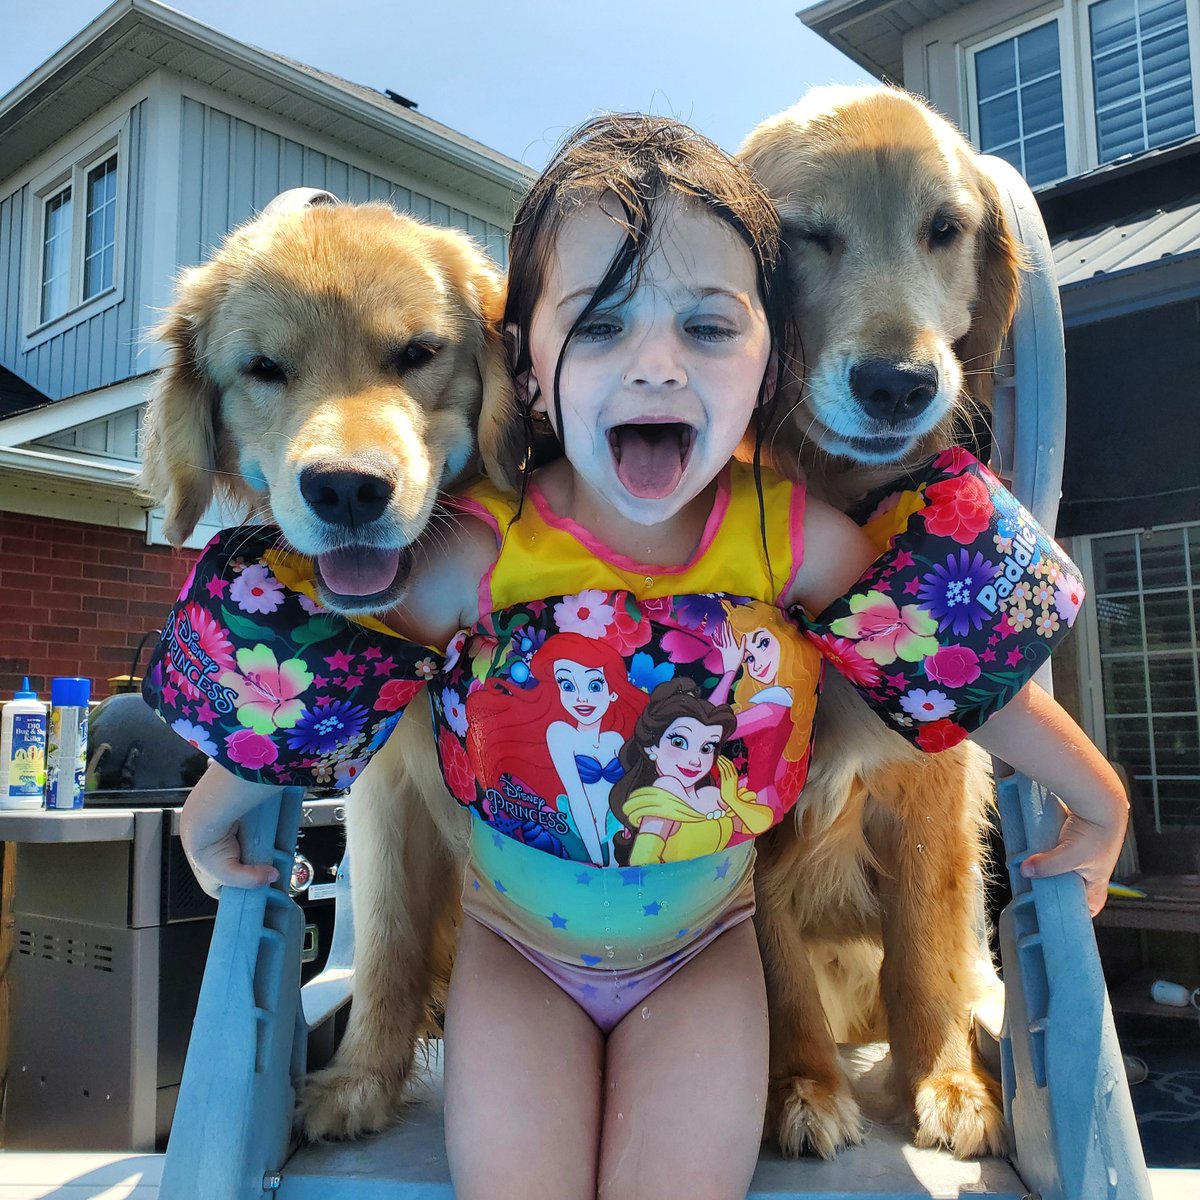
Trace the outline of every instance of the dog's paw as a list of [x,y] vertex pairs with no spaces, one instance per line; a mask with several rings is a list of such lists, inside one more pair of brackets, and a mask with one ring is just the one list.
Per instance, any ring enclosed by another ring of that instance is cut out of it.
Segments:
[[861,1143],[864,1137],[864,1121],[858,1105],[843,1080],[832,1086],[802,1077],[789,1077],[770,1081],[766,1120],[766,1132],[786,1157],[797,1157],[805,1153],[814,1153],[825,1159],[833,1159],[840,1148]]
[[916,1089],[914,1103],[917,1120],[914,1142],[919,1147],[948,1147],[959,1159],[988,1154],[998,1155],[1006,1152],[1007,1140],[1004,1119],[993,1090],[982,1077],[969,1071],[956,1070],[929,1076]]
[[389,1076],[336,1064],[307,1076],[298,1104],[297,1120],[303,1135],[309,1140],[354,1138],[381,1130],[395,1121],[405,1105],[404,1081],[394,1074]]

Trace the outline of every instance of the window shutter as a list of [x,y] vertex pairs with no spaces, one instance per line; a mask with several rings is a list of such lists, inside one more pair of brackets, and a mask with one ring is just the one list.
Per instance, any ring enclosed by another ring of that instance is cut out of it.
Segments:
[[1089,9],[1090,32],[1098,153],[1101,163],[1173,142],[1196,132],[1191,80],[1185,0],[1102,0]]

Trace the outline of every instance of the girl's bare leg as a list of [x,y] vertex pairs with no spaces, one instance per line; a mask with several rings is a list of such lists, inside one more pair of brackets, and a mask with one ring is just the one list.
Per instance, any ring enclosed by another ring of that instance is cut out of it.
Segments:
[[573,1000],[501,938],[467,916],[463,921],[450,985],[445,1022],[445,1094],[447,1150],[456,1200],[591,1200],[595,1197],[605,1040],[592,1021]]
[[722,935],[625,1017],[609,1037],[598,1195],[605,1200],[744,1200],[756,1165],[762,1135],[768,1072],[768,1032],[763,972],[752,923],[748,919]]

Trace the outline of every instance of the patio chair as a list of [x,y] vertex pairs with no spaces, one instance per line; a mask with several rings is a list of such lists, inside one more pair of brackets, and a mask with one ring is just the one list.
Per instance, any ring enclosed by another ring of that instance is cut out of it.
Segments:
[[[396,1131],[363,1141],[295,1150],[291,1114],[314,1034],[328,1051],[332,1016],[350,993],[353,947],[346,869],[340,877],[334,947],[324,974],[299,989],[303,916],[286,892],[301,805],[301,790],[289,787],[243,822],[248,857],[277,865],[281,881],[267,890],[223,890],[162,1177],[160,1200],[288,1200],[389,1197],[410,1200],[451,1197],[442,1136],[436,1045],[426,1101],[416,1104]],[[836,1162],[787,1162],[764,1152],[750,1196],[931,1196],[974,1192],[1020,1200],[1032,1193],[1046,1200],[1150,1200],[1151,1193],[1081,880],[1073,875],[1029,881],[1018,873],[1023,857],[1054,844],[1063,817],[1057,801],[1027,779],[1012,776],[999,782],[999,807],[1014,898],[999,922],[1007,1009],[1000,1046],[1004,1103],[1013,1149],[1012,1159],[962,1163],[936,1151],[917,1151],[898,1133],[876,1128],[863,1148],[844,1152]],[[985,159],[1032,265],[1023,278],[1018,315],[1011,337],[1013,373],[997,387],[994,466],[1043,525],[1053,530],[1060,492],[1065,422],[1065,359],[1061,316],[1049,245],[1033,196],[1022,178],[1006,162]]]

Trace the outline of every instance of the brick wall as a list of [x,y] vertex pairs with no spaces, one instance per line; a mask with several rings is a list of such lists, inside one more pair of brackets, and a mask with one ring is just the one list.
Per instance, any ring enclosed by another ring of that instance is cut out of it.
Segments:
[[[133,651],[144,632],[158,629],[198,553],[146,545],[144,531],[118,529],[44,517],[0,512],[0,700],[9,698],[26,673],[41,698],[48,701],[50,677],[81,676],[92,678],[92,696],[100,699],[108,694],[107,678],[129,672]],[[144,668],[153,642],[148,642],[140,661]]]

